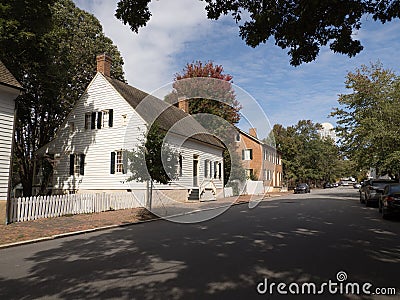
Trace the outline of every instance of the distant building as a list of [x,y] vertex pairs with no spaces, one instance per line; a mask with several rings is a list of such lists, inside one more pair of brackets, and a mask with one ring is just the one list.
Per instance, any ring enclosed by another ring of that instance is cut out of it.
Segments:
[[258,139],[256,128],[250,128],[249,133],[246,132],[238,128],[238,132],[235,138],[235,142],[237,143],[237,152],[241,158],[242,165],[246,172],[246,176],[249,178],[256,178],[258,180],[263,182],[265,192],[270,192],[274,190],[279,191],[282,186],[282,179],[283,175],[282,166],[281,153],[273,147]]
[[336,142],[337,139],[336,134],[334,128],[334,126],[330,123],[326,122],[321,124],[323,128],[320,131],[319,129],[319,133],[322,139],[323,138],[330,138],[334,140]]

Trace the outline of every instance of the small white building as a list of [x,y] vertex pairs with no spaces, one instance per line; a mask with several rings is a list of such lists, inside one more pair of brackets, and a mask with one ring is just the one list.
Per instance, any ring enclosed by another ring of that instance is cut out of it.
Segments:
[[322,128],[323,129],[319,130],[319,135],[320,133],[321,138],[330,138],[334,141],[336,142],[337,140],[336,133],[334,127],[331,123],[326,122],[321,124]]
[[11,171],[10,169],[12,153],[12,144],[14,128],[15,100],[22,91],[22,87],[1,61],[0,62],[0,223],[4,223],[6,216],[6,212],[7,200],[9,199]]
[[[179,163],[177,167],[180,178],[165,185],[156,185],[154,189],[177,201],[215,199],[223,196],[223,144],[216,138],[208,134],[203,127],[184,111],[125,83],[110,77],[111,59],[106,55],[99,55],[97,59],[97,73],[62,125],[58,130],[54,139],[36,152],[37,157],[46,157],[52,162],[53,170],[48,193],[57,194],[73,193],[132,192],[140,199],[144,199],[146,184],[134,181],[126,181],[130,176],[127,164],[126,151],[130,151],[138,145],[147,129],[146,125],[152,122],[151,118],[159,114],[157,121],[162,130],[168,131],[176,124],[183,124],[174,129],[172,146],[179,150]],[[38,167],[34,180],[34,194],[38,193],[44,179],[42,167]]]

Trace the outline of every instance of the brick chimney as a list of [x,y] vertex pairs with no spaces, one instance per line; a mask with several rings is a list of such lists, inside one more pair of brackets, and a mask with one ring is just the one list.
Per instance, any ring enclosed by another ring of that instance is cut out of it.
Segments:
[[187,113],[189,113],[189,103],[187,98],[185,97],[179,97],[178,100],[178,108],[182,110]]
[[108,55],[105,53],[97,55],[97,72],[99,72],[108,77],[110,77],[110,73],[112,61],[112,58]]
[[256,128],[250,128],[249,130],[249,134],[254,137],[257,138],[257,132]]

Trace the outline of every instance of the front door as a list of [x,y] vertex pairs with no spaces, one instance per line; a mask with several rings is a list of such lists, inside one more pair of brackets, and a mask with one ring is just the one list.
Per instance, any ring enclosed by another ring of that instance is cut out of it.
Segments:
[[196,187],[198,186],[198,157],[199,156],[195,155],[193,157],[193,186]]

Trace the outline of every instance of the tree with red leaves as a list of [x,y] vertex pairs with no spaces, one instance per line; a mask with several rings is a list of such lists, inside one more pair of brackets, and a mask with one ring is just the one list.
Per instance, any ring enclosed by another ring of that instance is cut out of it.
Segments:
[[[181,73],[176,73],[173,85],[174,91],[166,97],[166,101],[170,103],[176,103],[181,96],[189,100],[189,113],[192,114],[206,113],[215,115],[224,119],[232,124],[238,123],[240,119],[239,111],[242,107],[237,100],[232,84],[232,76],[228,74],[224,74],[224,70],[222,65],[215,65],[210,61],[203,63],[199,61],[187,64]],[[188,80],[186,79],[196,78],[196,80]]]
[[245,181],[245,173],[239,157],[235,151],[228,152],[228,149],[234,150],[236,146],[233,140],[235,130],[233,126],[228,126],[220,119],[202,115],[200,114],[210,114],[221,118],[232,124],[238,123],[240,119],[239,113],[241,106],[236,97],[232,84],[232,76],[228,74],[224,74],[224,68],[220,65],[215,65],[210,61],[203,63],[200,60],[192,63],[188,63],[181,73],[175,74],[175,79],[173,85],[173,91],[164,98],[167,102],[177,104],[179,98],[183,97],[189,101],[189,109],[188,113],[195,115],[197,120],[202,124],[207,124],[207,129],[212,128],[212,133],[222,139],[226,147],[223,154],[224,158],[224,178],[226,186],[234,186],[235,194],[239,193],[236,181]]

